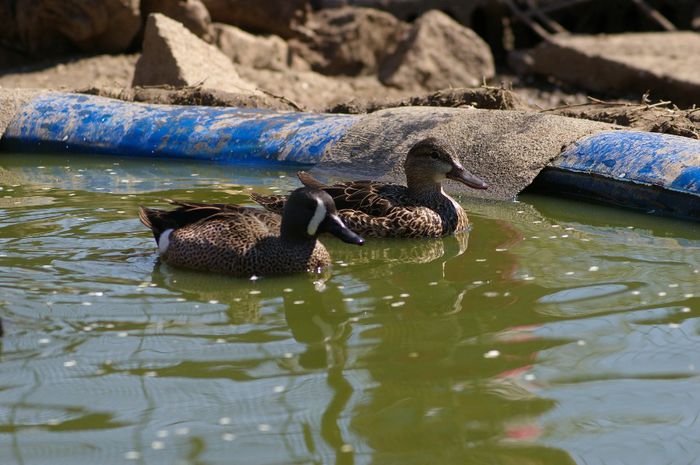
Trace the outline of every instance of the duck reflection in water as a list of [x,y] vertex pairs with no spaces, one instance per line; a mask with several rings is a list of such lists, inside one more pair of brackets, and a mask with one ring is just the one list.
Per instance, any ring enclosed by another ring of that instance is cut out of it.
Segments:
[[[484,354],[511,341],[495,341],[493,337],[517,325],[527,325],[537,318],[522,308],[534,308],[532,297],[514,286],[512,271],[519,268],[518,257],[506,249],[522,240],[522,234],[496,221],[479,219],[470,240],[469,249],[456,247],[445,240],[445,254],[421,266],[409,264],[388,267],[374,282],[395,295],[398,290],[410,295],[400,308],[376,308],[377,322],[355,337],[378,341],[358,362],[372,378],[373,386],[365,391],[363,402],[354,409],[351,428],[362,436],[372,452],[375,463],[438,463],[442,464],[487,463],[512,464],[575,463],[567,453],[535,443],[540,431],[538,418],[554,406],[554,402],[534,395],[513,396],[514,388],[504,392],[507,382],[501,375],[530,364],[538,349],[546,349],[561,342],[534,340],[513,349],[513,355],[491,359]],[[483,251],[498,249],[503,252],[485,255]]]
[[[302,305],[290,294],[284,295],[284,309],[286,320],[295,340],[305,346],[305,350],[298,358],[299,365],[306,370],[326,370],[327,374],[326,382],[333,395],[322,413],[320,434],[324,441],[335,451],[335,464],[354,464],[354,453],[349,438],[345,438],[341,424],[351,422],[350,413],[346,409],[354,391],[352,384],[345,378],[344,371],[348,362],[348,340],[352,333],[352,314],[348,309],[338,286],[328,285],[321,281],[314,282],[315,292],[305,292],[306,299]],[[313,441],[313,434],[307,434],[307,441]],[[305,425],[305,431],[311,429],[310,425]],[[310,449],[316,448],[310,443]]]
[[[292,337],[305,347],[298,356],[281,362],[290,374],[324,372],[330,396],[324,405],[319,426],[312,420],[300,419],[306,446],[305,457],[318,457],[321,450],[331,448],[335,463],[352,463],[369,454],[376,463],[414,461],[422,463],[542,463],[550,459],[563,464],[573,463],[566,453],[531,443],[517,435],[537,426],[538,416],[552,408],[552,402],[534,396],[517,398],[503,393],[509,372],[532,363],[531,355],[538,349],[559,343],[534,341],[526,356],[493,361],[483,358],[493,340],[489,335],[503,333],[513,326],[532,323],[533,315],[513,313],[523,305],[511,306],[514,300],[530,299],[511,284],[517,256],[506,251],[491,257],[488,262],[479,261],[481,250],[512,244],[522,239],[495,223],[482,220],[479,231],[490,231],[470,237],[468,233],[437,239],[403,240],[375,240],[363,249],[332,242],[334,262],[330,274],[316,277],[263,279],[253,284],[239,281],[239,286],[205,283],[187,285],[181,277],[171,284],[173,290],[188,289],[188,298],[229,303],[229,323],[261,322],[283,313]],[[493,304],[480,281],[509,286],[513,295]],[[294,404],[289,412],[297,411],[303,404]],[[260,289],[262,294],[249,294],[250,289]],[[503,439],[518,442],[511,448]],[[285,397],[287,403],[295,397]]]
[[[320,429],[316,426],[307,424],[302,425],[310,455],[321,449],[314,444],[314,431],[318,431],[323,441],[334,450],[336,464],[354,464],[354,454],[349,445],[353,442],[344,437],[340,425],[347,404],[353,393],[353,387],[344,376],[348,352],[347,341],[352,332],[351,315],[339,287],[327,284],[332,275],[329,271],[309,276],[292,278],[267,278],[248,283],[232,277],[207,274],[170,267],[166,264],[156,263],[152,275],[153,282],[177,292],[190,301],[214,301],[226,305],[227,324],[239,324],[264,323],[265,309],[275,310],[281,301],[285,318],[294,339],[305,347],[294,362],[300,366],[291,370],[314,371],[323,370],[327,372],[327,383],[333,395],[322,413]],[[350,418],[346,418],[344,422],[349,423]]]

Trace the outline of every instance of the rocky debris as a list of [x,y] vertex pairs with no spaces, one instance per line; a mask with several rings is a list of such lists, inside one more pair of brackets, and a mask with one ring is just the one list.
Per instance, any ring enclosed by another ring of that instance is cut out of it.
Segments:
[[384,63],[380,71],[380,79],[384,84],[402,89],[417,91],[426,90],[430,91],[454,87],[474,87],[480,85],[484,79],[492,78],[495,74],[493,57],[487,44],[472,30],[460,25],[443,13],[433,9],[417,19],[406,38],[398,47],[396,52]]
[[287,38],[294,37],[301,25],[305,24],[310,8],[309,0],[203,0],[211,15],[213,21],[230,24],[255,33],[272,34]]
[[251,82],[255,82],[258,88],[273,96],[284,96],[301,108],[307,111],[316,111],[320,112],[341,102],[356,98],[361,100],[374,98],[378,95],[384,95],[390,98],[398,99],[406,96],[405,92],[395,89],[386,88],[373,76],[347,77],[330,77],[311,71],[284,70],[280,71],[240,67],[239,71],[242,77]]
[[700,139],[700,109],[683,110],[670,107],[669,102],[662,102],[658,104],[636,104],[609,102],[599,102],[595,101],[584,105],[573,105],[551,110],[547,113],[577,118],[586,119],[616,124],[646,131],[677,135],[696,139]]
[[348,113],[352,114],[369,113],[384,109],[409,106],[428,106],[457,108],[462,107],[470,107],[482,109],[515,110],[528,110],[532,109],[515,93],[506,89],[490,87],[481,87],[479,88],[470,88],[448,89],[426,94],[395,100],[360,100],[356,99],[338,104],[328,109],[327,112],[334,113]]
[[76,92],[134,102],[177,105],[196,105],[222,107],[261,108],[288,111],[295,111],[300,109],[284,98],[279,98],[267,95],[257,95],[241,94],[222,91],[215,89],[191,88],[173,88],[169,86],[141,88],[105,87],[88,87],[77,90]]
[[160,14],[156,13],[149,16],[144,35],[143,52],[136,65],[133,82],[133,86],[153,86],[162,85],[185,86],[201,86],[230,92],[257,95],[262,95],[253,85],[240,78],[232,62],[217,48],[203,41],[190,32],[180,23]]
[[430,10],[434,9],[447,12],[460,23],[466,25],[470,25],[472,21],[472,17],[476,9],[490,6],[483,0],[402,0],[398,1],[376,0],[317,0],[316,3],[320,8],[335,8],[350,4],[365,7],[384,10],[396,17],[406,21],[410,21]]
[[700,35],[692,32],[663,32],[659,33],[629,33],[614,35],[584,36],[580,35],[558,35],[527,52],[511,56],[511,65],[521,72],[553,76],[561,81],[593,91],[605,93],[640,94],[650,90],[655,98],[669,99],[680,106],[691,106],[700,102]]
[[290,60],[288,43],[278,36],[259,36],[248,33],[234,26],[219,23],[215,23],[212,27],[214,42],[223,53],[236,64],[253,68],[280,70],[288,68]]
[[395,50],[402,36],[410,29],[409,25],[397,19],[389,13],[366,8],[345,7],[318,11],[311,16],[305,26],[307,32],[306,36],[291,40],[290,47],[293,52],[306,60],[314,71],[330,75],[361,75],[376,74],[382,61]]
[[44,57],[61,55],[76,49],[91,52],[119,53],[124,51],[129,47],[141,28],[141,18],[138,0],[111,0],[95,1],[73,0],[17,0],[15,6],[15,25],[18,37],[25,51],[30,54]]
[[197,36],[208,41],[211,39],[209,30],[211,23],[211,18],[209,12],[201,0],[141,0],[141,12],[143,17],[147,18],[150,13],[161,13],[181,23]]

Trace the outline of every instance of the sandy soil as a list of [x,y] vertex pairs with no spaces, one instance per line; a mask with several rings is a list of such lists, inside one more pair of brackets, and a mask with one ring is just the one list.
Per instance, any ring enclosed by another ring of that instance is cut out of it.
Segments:
[[[390,101],[397,102],[416,96],[416,92],[408,92],[384,86],[373,76],[331,78],[317,73],[291,70],[286,71],[243,69],[240,73],[248,79],[254,80],[259,87],[274,95],[283,96],[298,104],[302,109],[320,111],[353,106],[360,109],[352,112],[366,111],[367,107],[387,107],[380,102]],[[101,55],[49,61],[28,67],[14,69],[0,76],[0,88],[41,88],[72,91],[76,90],[93,89],[92,93],[117,97],[115,89],[126,89],[130,87],[139,54],[122,55]],[[534,108],[548,109],[569,104],[586,103],[586,94],[581,92],[568,92],[542,80],[521,81],[516,75],[502,74],[489,82],[493,86],[511,88],[525,103]],[[136,101],[149,101],[144,96]],[[193,103],[206,104],[205,100]],[[128,91],[121,95],[131,95]]]
[[16,69],[0,76],[0,86],[8,88],[39,88],[62,89],[76,89],[91,86],[127,87],[131,85],[135,64],[140,54],[130,54],[128,55],[101,55],[89,57],[79,57],[45,62],[41,64]]

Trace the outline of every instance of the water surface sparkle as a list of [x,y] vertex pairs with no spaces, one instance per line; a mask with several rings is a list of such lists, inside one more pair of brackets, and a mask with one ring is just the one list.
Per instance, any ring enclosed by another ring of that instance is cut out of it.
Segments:
[[525,195],[518,203],[487,203],[461,198],[474,225],[471,233],[438,240],[369,240],[362,249],[324,237],[335,264],[326,275],[243,280],[173,269],[158,262],[153,236],[137,221],[137,205],[161,205],[163,197],[215,202],[246,202],[250,188],[262,192],[285,191],[297,185],[293,172],[274,169],[266,172],[189,163],[157,164],[135,160],[83,157],[3,155],[0,171],[0,315],[7,333],[0,341],[0,464],[294,464],[298,463],[387,464],[496,464],[695,463],[700,449],[693,426],[700,412],[700,392],[697,388],[700,363],[700,234],[696,225],[570,202]]

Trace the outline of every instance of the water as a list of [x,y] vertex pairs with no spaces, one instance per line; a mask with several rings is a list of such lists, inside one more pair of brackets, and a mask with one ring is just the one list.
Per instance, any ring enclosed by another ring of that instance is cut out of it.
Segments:
[[700,367],[700,229],[697,225],[571,202],[528,196],[515,203],[485,203],[461,199],[474,223],[471,233],[440,240],[374,240],[361,249],[324,237],[336,263],[329,274],[248,281],[177,270],[158,263],[153,239],[137,219],[138,204],[156,205],[162,197],[243,203],[251,187],[264,193],[296,186],[292,171],[271,170],[266,172],[181,163],[164,164],[109,158],[4,156],[0,167],[0,313],[7,334],[0,341],[0,464],[366,464],[624,464],[699,463]]

